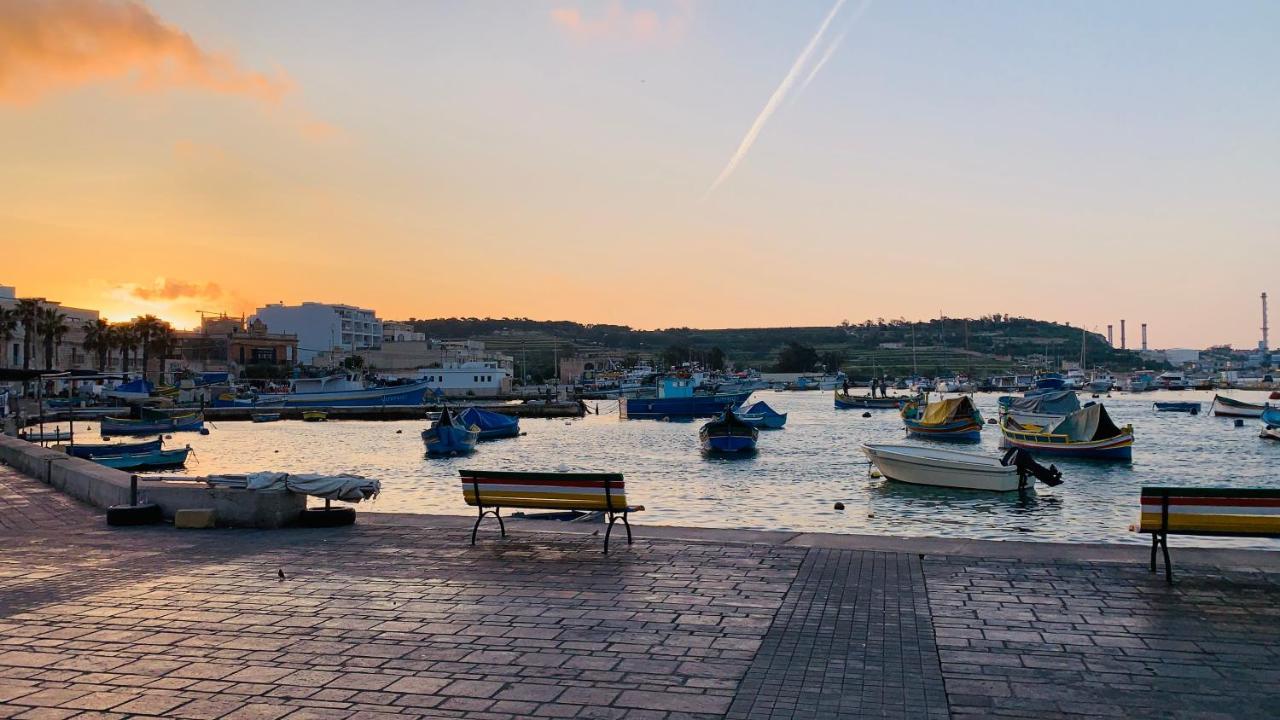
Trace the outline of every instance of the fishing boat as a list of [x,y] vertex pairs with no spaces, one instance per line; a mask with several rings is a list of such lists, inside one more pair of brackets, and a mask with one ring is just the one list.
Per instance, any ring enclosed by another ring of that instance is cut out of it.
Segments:
[[759,432],[756,428],[737,417],[732,409],[726,409],[721,415],[703,425],[699,431],[700,444],[704,451],[722,453],[743,453],[755,451]]
[[931,402],[922,407],[917,401],[908,402],[902,409],[901,415],[908,433],[915,436],[939,440],[980,442],[983,418],[968,395],[953,398]]
[[18,438],[26,441],[35,443],[44,442],[59,442],[72,439],[72,433],[66,430],[56,429],[54,430],[38,431],[18,431]]
[[1189,388],[1190,384],[1184,373],[1177,371],[1167,371],[1157,376],[1156,383],[1159,388],[1170,390],[1180,390]]
[[102,391],[103,397],[125,400],[143,400],[149,398],[154,390],[154,385],[144,379],[139,378]]
[[158,451],[162,448],[162,439],[157,438],[156,440],[128,443],[88,444],[75,444],[62,446],[66,454],[84,459],[108,457],[118,455],[129,455],[150,453]]
[[519,418],[489,411],[472,406],[466,408],[457,414],[457,419],[466,427],[479,427],[479,434],[478,439],[482,441],[505,438],[516,437],[520,434],[519,425]]
[[327,412],[319,410],[307,410],[302,413],[302,420],[305,422],[322,422],[327,421]]
[[1211,407],[1211,414],[1215,416],[1253,418],[1259,418],[1266,409],[1267,405],[1250,403],[1215,394]]
[[1194,415],[1199,414],[1201,406],[1200,402],[1153,402],[1154,409],[1159,412],[1173,412],[1188,413]]
[[1032,478],[1040,479],[1050,485],[1061,484],[1061,474],[1052,466],[1043,469],[1028,456],[1020,456],[1018,451],[1007,453],[1001,458],[940,448],[883,444],[863,444],[862,449],[870,462],[875,465],[886,479],[913,484],[948,488],[1004,492],[1029,489],[1033,484]]
[[1095,377],[1087,383],[1086,388],[1092,393],[1100,394],[1109,393],[1116,385],[1114,378],[1109,375],[1100,375]]
[[1134,437],[1132,426],[1119,427],[1111,419],[1102,404],[1090,402],[1068,416],[1051,428],[1046,429],[1021,426],[1017,421],[1007,415],[1001,419],[1000,425],[1005,445],[1030,451],[1034,454],[1041,454],[1096,459],[1131,460]]
[[281,418],[281,414],[277,412],[273,412],[267,413],[263,412],[251,413],[251,420],[255,423],[262,423],[279,421]]
[[368,387],[356,372],[350,372],[318,378],[297,378],[290,380],[290,392],[261,394],[256,399],[256,406],[307,407],[319,407],[324,408],[345,407],[414,406],[422,404],[430,385],[426,380],[409,384]]
[[619,415],[625,419],[682,419],[717,416],[727,407],[736,407],[744,403],[750,396],[751,392],[725,393],[705,393],[695,392],[695,381],[691,378],[669,376],[659,379],[656,397],[623,397],[619,399]]
[[738,418],[758,429],[779,429],[785,426],[787,419],[787,413],[778,413],[764,401],[759,401],[751,405],[740,408],[736,413]]
[[187,447],[166,450],[162,449],[143,453],[96,456],[91,455],[88,459],[105,466],[125,471],[168,469],[184,466],[191,449]]
[[1042,392],[1038,394],[1029,393],[1023,397],[1002,396],[997,400],[1001,415],[1011,417],[1021,425],[1027,427],[1047,428],[1057,424],[1068,415],[1081,407],[1075,392],[1068,390],[1062,390],[1055,392]]
[[1280,427],[1280,407],[1267,405],[1264,409],[1260,417],[1264,425],[1268,425]]
[[869,395],[851,395],[841,390],[835,390],[834,395],[834,407],[838,409],[898,409],[907,399],[899,397],[873,397]]
[[170,416],[160,412],[143,408],[141,419],[106,417],[101,420],[100,431],[103,436],[120,435],[145,435],[187,431],[200,431],[203,427],[204,419],[201,413],[189,413]]
[[1155,372],[1145,370],[1141,370],[1136,372],[1130,377],[1127,389],[1130,392],[1143,392],[1155,390],[1157,386]]
[[467,454],[474,451],[481,430],[474,426],[468,427],[455,417],[447,407],[441,411],[439,418],[432,423],[431,427],[422,432],[422,437],[429,455],[442,456]]

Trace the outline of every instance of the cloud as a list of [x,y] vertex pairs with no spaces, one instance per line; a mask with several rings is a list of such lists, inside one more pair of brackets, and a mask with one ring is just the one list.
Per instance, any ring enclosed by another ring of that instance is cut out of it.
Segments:
[[846,0],[837,0],[818,28],[800,54],[769,99],[738,145],[732,156],[703,196],[704,199],[718,188],[733,172],[755,143],[769,118],[787,96],[797,77],[825,32]]
[[270,75],[242,68],[232,56],[203,49],[191,36],[157,17],[148,7],[134,0],[3,0],[0,4],[0,102],[26,105],[54,92],[99,82],[113,82],[133,92],[154,92],[176,88],[192,88],[220,94],[246,97],[273,106],[293,89],[293,81],[279,68]]
[[150,287],[135,285],[123,285],[131,296],[144,300],[176,300],[189,298],[210,299],[216,299],[222,294],[221,289],[217,284],[213,283],[200,284],[168,279],[162,277],[156,279]]
[[854,11],[841,32],[827,47],[817,63],[813,67],[800,86],[796,93],[796,98],[804,91],[839,47],[852,27],[870,6],[872,0],[863,0],[859,7]]
[[664,15],[649,9],[628,10],[621,0],[612,0],[602,12],[593,12],[589,15],[574,7],[556,7],[550,13],[552,22],[571,36],[590,39],[611,39],[624,38],[639,42],[645,42],[677,39],[685,34],[691,15],[691,3],[685,0],[672,3],[672,11]]

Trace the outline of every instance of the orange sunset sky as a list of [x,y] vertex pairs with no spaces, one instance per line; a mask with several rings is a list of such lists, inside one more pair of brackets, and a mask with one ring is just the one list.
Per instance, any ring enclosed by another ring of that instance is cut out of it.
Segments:
[[522,316],[651,327],[817,325],[884,317],[974,316],[1000,311],[1105,330],[1106,323],[1150,323],[1153,347],[1256,344],[1261,291],[1279,292],[1280,176],[1280,4],[847,2],[750,3],[661,0],[382,3],[224,0],[216,3],[10,0],[0,4],[0,283],[122,320],[148,311],[189,327],[200,310],[247,312],[266,302],[315,300],[371,306],[383,317]]

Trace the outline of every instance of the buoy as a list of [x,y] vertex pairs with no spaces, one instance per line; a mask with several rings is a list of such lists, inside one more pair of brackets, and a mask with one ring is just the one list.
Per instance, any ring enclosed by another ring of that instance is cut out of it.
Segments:
[[278,454],[279,452],[278,448],[277,450],[274,450],[273,452]]
[[1237,427],[1241,427],[1245,424],[1244,423],[1243,419],[1236,418],[1234,422],[1234,426]]
[[870,511],[868,513],[868,518],[873,518],[875,517],[875,513]]
[[843,510],[845,509],[845,505],[841,502],[838,502],[834,503],[834,509],[837,510]]
[[878,478],[877,479],[882,477],[882,473],[880,471],[876,470],[872,470],[870,473],[870,477],[874,478]]
[[567,472],[571,469],[565,464],[561,464],[556,467],[557,472]]
[[402,430],[398,430],[397,429],[396,434],[402,434],[403,431]]
[[987,423],[990,424],[996,424],[996,422],[997,422],[995,418],[987,418]]
[[172,439],[172,435],[165,435],[165,439],[169,440]]
[[867,412],[864,412],[862,415],[863,418],[867,418],[871,417],[871,413]]
[[199,430],[199,434],[203,436],[204,435],[208,435],[210,431],[206,428],[202,428]]

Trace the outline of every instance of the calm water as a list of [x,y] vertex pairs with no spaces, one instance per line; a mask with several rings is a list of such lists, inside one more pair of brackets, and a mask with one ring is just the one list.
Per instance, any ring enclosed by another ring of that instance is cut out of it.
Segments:
[[[420,435],[425,421],[382,422],[276,423],[221,422],[206,436],[183,433],[174,438],[196,449],[187,474],[267,470],[360,474],[383,480],[383,495],[360,508],[365,511],[471,514],[460,495],[457,472],[459,468],[618,471],[626,475],[629,500],[646,506],[641,523],[785,530],[1085,542],[1145,542],[1126,528],[1136,519],[1139,487],[1146,484],[1280,487],[1280,443],[1258,439],[1259,420],[1246,420],[1244,428],[1208,414],[1211,392],[1117,393],[1103,400],[1117,424],[1133,423],[1137,437],[1132,465],[1055,459],[1066,482],[1055,489],[1041,485],[1027,496],[917,487],[871,478],[859,445],[864,442],[929,442],[905,439],[897,412],[834,410],[829,392],[761,392],[753,396],[790,415],[785,430],[761,432],[758,454],[744,459],[705,458],[698,449],[697,430],[702,421],[678,423],[617,419],[615,402],[599,401],[601,415],[571,420],[521,420],[524,437],[483,443],[470,458],[426,459]],[[1152,400],[1202,400],[1201,415],[1152,412]],[[1175,543],[1280,548],[1280,542],[1185,537]],[[999,429],[989,424],[973,451],[998,454]],[[996,417],[996,394],[979,394],[975,399],[986,417]],[[1235,392],[1232,396],[1261,403],[1266,394]],[[835,501],[846,503],[846,511],[833,511]]]

